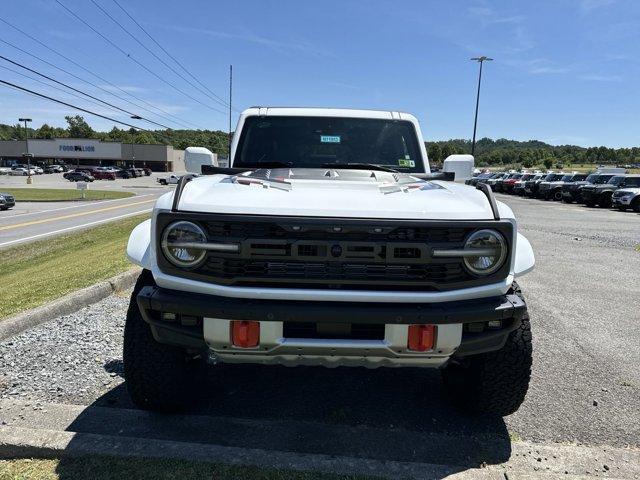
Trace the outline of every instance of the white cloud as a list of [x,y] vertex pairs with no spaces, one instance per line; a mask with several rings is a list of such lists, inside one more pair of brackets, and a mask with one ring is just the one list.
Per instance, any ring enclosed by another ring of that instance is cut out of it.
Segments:
[[301,39],[293,39],[289,41],[282,41],[258,35],[248,31],[236,33],[232,33],[204,28],[179,26],[180,25],[157,25],[164,28],[185,33],[192,33],[227,39],[244,41],[264,46],[273,50],[279,53],[289,53],[293,52],[304,53],[312,56],[334,58],[336,57],[333,53],[321,48],[315,46]]
[[612,75],[590,74],[586,74],[578,77],[583,80],[601,82],[620,82],[624,79],[618,75]]
[[608,6],[613,4],[616,0],[580,0],[580,7],[583,12],[589,12],[595,9]]

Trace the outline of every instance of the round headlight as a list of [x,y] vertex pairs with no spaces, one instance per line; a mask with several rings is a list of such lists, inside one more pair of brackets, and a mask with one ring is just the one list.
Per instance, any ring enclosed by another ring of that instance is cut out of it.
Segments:
[[165,229],[161,243],[163,252],[165,256],[170,262],[179,267],[193,267],[202,261],[206,255],[206,249],[198,248],[198,244],[202,244],[207,242],[207,238],[205,232],[197,225],[191,222],[185,221],[179,221],[171,224]]
[[[507,255],[507,250],[506,243],[503,236],[499,233],[493,230],[479,230],[470,235],[465,244],[465,250],[468,252],[464,259],[465,265],[470,272],[476,275],[481,275],[485,276],[495,272],[503,265]],[[473,255],[473,250],[477,250],[478,255]]]

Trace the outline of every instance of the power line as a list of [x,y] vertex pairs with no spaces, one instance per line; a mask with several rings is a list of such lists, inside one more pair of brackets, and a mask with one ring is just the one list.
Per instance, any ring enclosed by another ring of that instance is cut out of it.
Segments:
[[174,89],[183,95],[189,98],[199,104],[219,113],[226,115],[226,113],[199,100],[167,80],[146,66],[116,44],[110,39],[96,29],[89,23],[63,4],[60,0],[54,0],[71,15],[102,38],[113,47],[146,71]]
[[69,103],[63,101],[34,91],[20,86],[4,80],[0,79],[0,83],[4,84],[11,87],[31,94],[69,107],[104,119],[133,128],[139,131],[153,132],[131,124],[121,121],[115,119]]
[[21,64],[1,55],[0,58],[6,61],[55,83],[63,86],[82,95],[97,101],[114,109],[132,116],[137,116],[141,119],[153,124],[168,129],[172,128],[165,125],[143,117],[105,101],[99,98],[75,88],[35,70]]
[[142,42],[107,11],[98,3],[94,0],[91,0],[94,5],[118,26],[122,30],[155,58],[176,75],[186,82],[195,89],[223,107],[228,108],[228,104],[222,100],[211,95],[205,91],[200,87],[184,76],[178,71],[159,56]]
[[[189,128],[186,124],[188,123],[193,126],[198,127],[190,122],[183,121],[171,114],[149,103],[142,99],[138,100],[150,105],[160,111],[165,112],[167,116],[159,114],[149,109],[124,98],[117,94],[92,82],[58,66],[12,43],[0,38],[1,42],[27,55],[36,59],[41,62],[91,86],[117,98],[125,102],[133,105],[166,120],[179,124],[184,127]],[[94,73],[80,66],[82,68],[97,78],[113,86],[135,98],[135,96],[125,91]],[[77,64],[63,55],[51,48],[47,47],[55,53],[77,65]],[[1,19],[0,20],[8,24],[5,20]],[[168,116],[175,119],[167,118]]]
[[99,103],[90,99],[86,99],[79,95],[68,91],[64,89],[48,83],[35,77],[29,75],[13,69],[4,65],[0,65],[0,68],[4,69],[13,73],[29,79],[36,82],[59,91],[68,95],[71,95],[77,98],[82,100],[87,101],[95,105],[102,107],[103,106]]
[[[200,85],[215,97],[219,99],[222,102],[228,107],[227,102],[212,91],[204,84],[194,75],[176,58],[165,49],[143,26],[116,0],[113,0],[116,5],[137,25],[148,38],[170,58],[184,71]],[[234,109],[234,111],[240,113],[239,111]]]

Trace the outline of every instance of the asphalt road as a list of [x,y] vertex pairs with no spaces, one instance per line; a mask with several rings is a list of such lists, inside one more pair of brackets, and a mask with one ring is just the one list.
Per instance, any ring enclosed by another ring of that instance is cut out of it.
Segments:
[[[640,241],[640,215],[541,201],[498,196],[515,210],[521,232],[529,238],[536,254],[536,269],[520,281],[531,312],[534,347],[533,378],[528,396],[519,411],[505,420],[466,415],[454,407],[443,391],[438,372],[418,369],[365,369],[306,367],[297,368],[232,365],[208,369],[188,416],[169,420],[170,428],[139,423],[128,413],[106,419],[103,413],[87,414],[72,427],[76,430],[288,451],[403,461],[464,465],[504,462],[512,453],[512,441],[524,440],[543,444],[556,442],[640,448],[640,253],[633,249]],[[100,303],[54,321],[0,344],[0,398],[90,405],[124,409],[132,408],[122,379],[121,336],[127,301],[125,296],[113,296]]]
[[[173,187],[160,187],[155,179],[163,174],[154,174],[149,177],[141,177],[133,179],[110,181],[97,181],[90,184],[89,188],[95,190],[118,190],[136,193],[135,196],[123,199],[99,201],[75,202],[17,202],[15,207],[9,210],[0,212],[0,249],[5,248],[55,235],[67,233],[135,215],[150,212],[156,199]],[[63,179],[61,174],[33,176],[34,184],[28,188],[75,188],[75,184]],[[1,176],[0,181],[0,192],[4,187],[14,188],[27,187],[24,177]]]
[[151,211],[155,201],[164,191],[143,193],[129,198],[114,200],[82,202],[19,202],[14,209],[8,211],[0,212],[0,249],[9,247],[22,243],[38,240],[51,236],[91,227],[104,223]]

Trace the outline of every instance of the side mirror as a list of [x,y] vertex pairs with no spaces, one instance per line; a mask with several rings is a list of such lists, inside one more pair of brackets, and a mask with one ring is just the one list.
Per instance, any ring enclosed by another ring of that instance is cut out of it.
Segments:
[[455,181],[462,182],[472,177],[474,166],[474,158],[472,155],[464,154],[459,154],[455,155],[451,155],[446,158],[443,163],[443,172],[453,172],[455,176]]
[[187,172],[195,174],[200,174],[202,170],[202,166],[204,165],[216,167],[218,166],[217,154],[215,154],[203,147],[186,147],[184,156],[185,168]]

